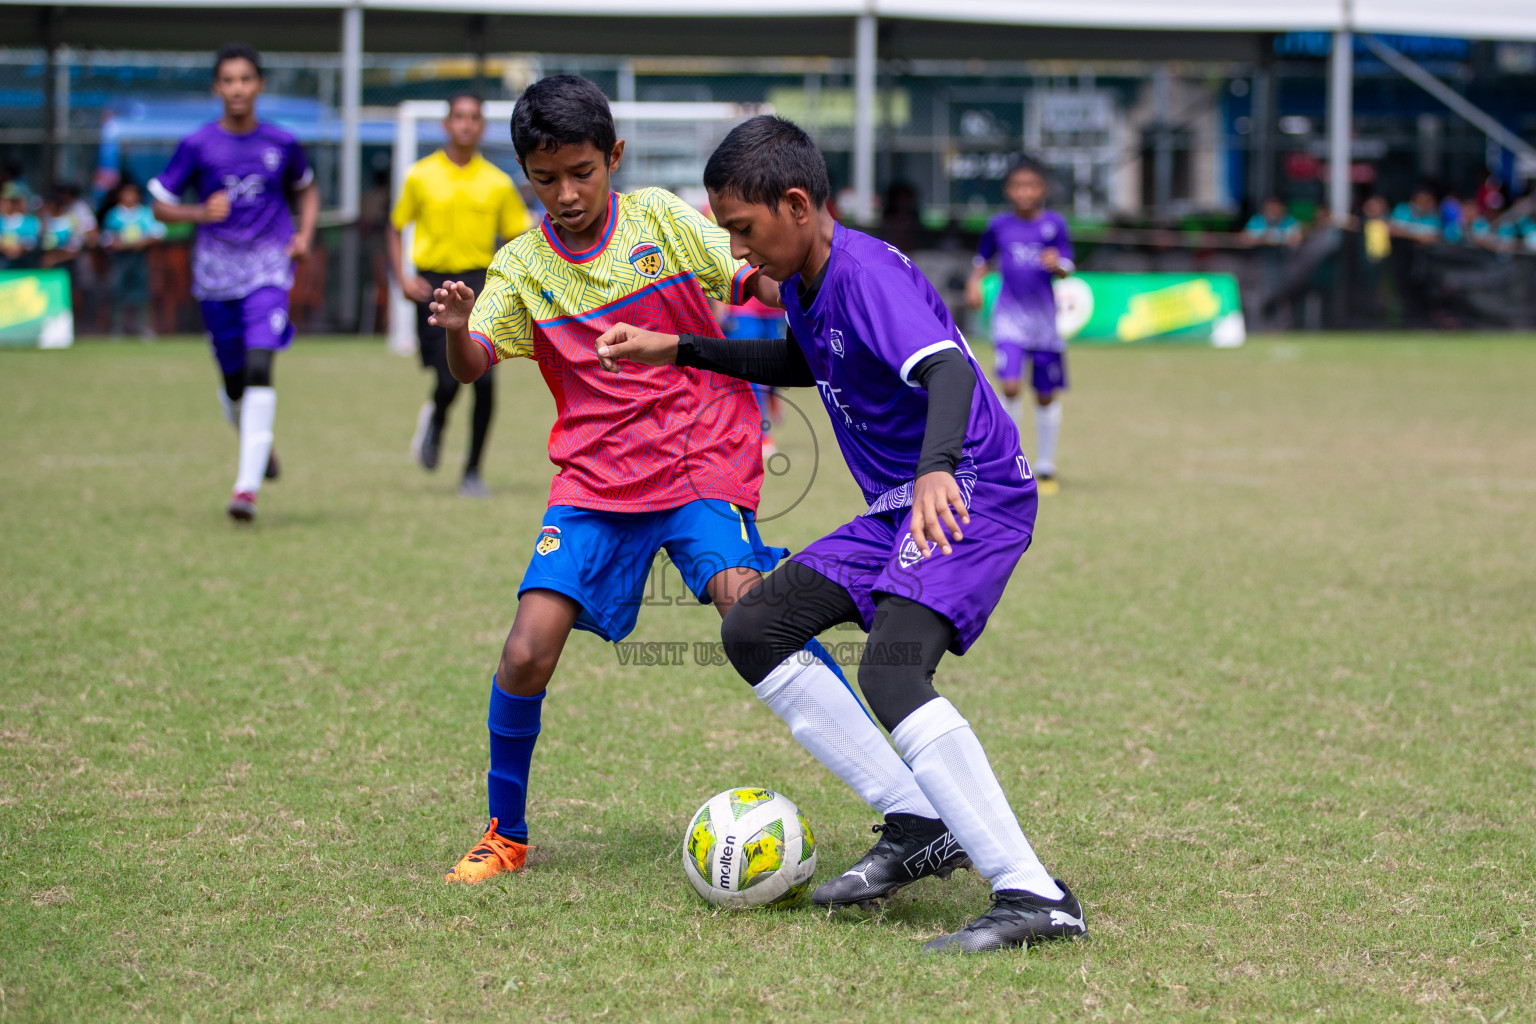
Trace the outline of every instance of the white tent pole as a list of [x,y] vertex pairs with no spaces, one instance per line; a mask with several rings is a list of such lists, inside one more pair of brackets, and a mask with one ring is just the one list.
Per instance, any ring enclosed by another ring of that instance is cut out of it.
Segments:
[[856,209],[850,212],[857,223],[868,224],[873,222],[875,215],[875,98],[876,76],[876,16],[868,11],[858,16],[855,33],[855,108],[853,142],[853,189],[855,194]]
[[353,0],[342,12],[342,61],[341,78],[342,134],[340,160],[339,204],[342,229],[339,282],[344,305],[343,327],[356,326],[360,309],[356,304],[360,295],[359,267],[360,259],[357,220],[360,211],[361,173],[360,117],[363,14],[359,0]]
[[[402,192],[407,174],[417,158],[417,109],[434,101],[406,101],[397,107],[395,136],[392,158],[392,198],[397,201]],[[397,354],[408,356],[416,353],[416,307],[402,293],[399,282],[392,282],[389,299],[388,348]],[[415,273],[412,252],[414,234],[412,225],[407,225],[402,232],[401,245],[402,272],[408,277]]]
[[340,162],[339,204],[343,215],[349,220],[357,217],[360,205],[361,177],[360,115],[361,99],[361,69],[363,46],[363,13],[361,5],[355,0],[344,9],[342,16],[342,79],[341,83],[342,147]]
[[1341,225],[1350,214],[1351,184],[1353,84],[1353,32],[1347,26],[1335,32],[1331,57],[1328,100],[1328,122],[1329,178],[1328,206],[1335,223]]

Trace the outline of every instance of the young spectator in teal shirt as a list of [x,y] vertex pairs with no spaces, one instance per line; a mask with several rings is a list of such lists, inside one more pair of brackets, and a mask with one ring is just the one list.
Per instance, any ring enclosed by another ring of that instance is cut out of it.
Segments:
[[0,268],[31,266],[40,238],[40,224],[37,218],[26,210],[26,189],[14,182],[8,182],[0,190]]
[[1297,245],[1301,241],[1302,231],[1299,222],[1289,214],[1279,197],[1270,197],[1264,201],[1261,212],[1254,214],[1246,224],[1243,233],[1244,238],[1250,245]]
[[1390,224],[1394,236],[1406,238],[1423,243],[1430,243],[1440,239],[1442,231],[1441,215],[1433,194],[1427,187],[1420,187],[1413,194],[1409,201],[1398,204],[1391,215]]
[[149,274],[147,249],[166,235],[166,227],[154,217],[150,208],[143,204],[138,185],[130,182],[121,186],[117,203],[107,212],[103,220],[103,242],[112,255],[111,283],[113,298],[112,330],[114,335],[122,334],[129,310],[134,313],[135,326],[145,340],[154,336],[148,319],[149,291]]

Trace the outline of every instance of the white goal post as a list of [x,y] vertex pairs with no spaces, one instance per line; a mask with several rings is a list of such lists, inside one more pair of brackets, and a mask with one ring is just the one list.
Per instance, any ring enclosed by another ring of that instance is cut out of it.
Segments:
[[[678,190],[701,189],[702,168],[709,154],[732,126],[759,113],[771,112],[770,106],[716,102],[612,102],[611,107],[620,137],[626,140],[625,159],[618,178],[624,190],[652,185]],[[449,113],[447,100],[407,100],[397,106],[392,165],[392,203],[402,192],[405,176],[414,163],[442,141],[439,125]],[[417,351],[415,306],[400,293],[398,281],[390,281],[388,347],[398,354],[411,355]],[[514,101],[485,101],[483,108],[488,130],[481,151],[507,170],[513,161],[508,128]],[[412,227],[408,226],[402,234],[402,268],[407,275],[415,272],[411,259]]]

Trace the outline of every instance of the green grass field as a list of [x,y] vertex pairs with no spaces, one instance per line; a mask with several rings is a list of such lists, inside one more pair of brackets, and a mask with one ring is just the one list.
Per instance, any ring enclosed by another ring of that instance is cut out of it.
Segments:
[[[550,691],[529,811],[539,849],[530,871],[469,890],[440,880],[484,824],[485,698],[547,494],[550,401],[532,365],[504,366],[484,503],[453,495],[468,405],[458,407],[439,474],[422,474],[405,450],[426,380],[379,344],[306,342],[278,362],[278,440],[286,477],[264,492],[255,528],[234,529],[223,516],[236,454],[202,344],[83,345],[67,352],[0,352],[0,1021],[37,1021],[864,1021],[1517,1021],[1536,1017],[1536,338],[1262,340],[1236,352],[1194,348],[1076,349],[1063,438],[1064,492],[1044,502],[1033,546],[978,648],[941,666],[939,686],[973,721],[1036,849],[1086,904],[1092,941],[980,958],[924,958],[919,945],[978,911],[988,888],[970,872],[908,889],[880,916],[714,912],[695,897],[679,868],[680,833],[695,807],[716,790],[751,782],[789,793],[816,826],[826,879],[866,848],[873,815],[804,753],[728,668],[628,666],[590,634],[574,636]],[[820,429],[821,464],[804,502],[763,526],[769,540],[798,547],[860,509],[813,395],[792,395]],[[671,599],[676,583],[659,586],[632,639],[706,641],[718,636],[714,611]],[[803,428],[782,434],[796,470],[769,485],[764,509],[785,509],[809,474],[811,438]]]

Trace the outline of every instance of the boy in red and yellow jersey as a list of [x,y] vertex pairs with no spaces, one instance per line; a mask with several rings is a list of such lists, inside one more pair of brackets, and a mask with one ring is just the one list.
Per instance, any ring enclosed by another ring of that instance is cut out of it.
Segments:
[[[459,381],[472,382],[496,363],[516,356],[535,359],[558,406],[548,452],[558,471],[493,684],[490,705],[489,827],[446,879],[474,883],[522,866],[527,852],[526,787],[544,694],[571,629],[580,627],[615,642],[632,630],[654,556],[663,547],[697,598],[724,613],[788,552],[763,544],[754,521],[762,475],[760,424],[753,395],[746,383],[705,370],[638,366],[619,376],[599,368],[595,339],[621,321],[653,329],[719,337],[706,297],[737,305],[750,295],[777,304],[778,286],[732,255],[729,236],[673,194],[654,188],[616,195],[608,184],[623,155],[606,99],[594,84],[577,76],[557,76],[535,83],[519,101],[512,118],[513,147],[548,214],[540,227],[505,245],[492,262],[479,300],[463,282],[447,282],[434,293],[433,320],[447,332],[449,365]],[[800,741],[881,812],[933,813],[905,766],[884,741],[843,680],[836,692],[772,706]],[[814,639],[805,648],[837,670]]]

